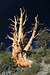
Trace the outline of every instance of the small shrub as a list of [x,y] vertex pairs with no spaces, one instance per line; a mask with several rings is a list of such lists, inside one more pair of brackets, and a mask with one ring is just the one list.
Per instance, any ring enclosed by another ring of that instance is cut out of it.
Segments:
[[47,75],[50,75],[50,73],[47,73]]
[[35,59],[37,63],[42,61],[41,55],[39,54],[33,54],[32,56],[34,62]]
[[31,68],[31,72],[34,74],[36,74],[40,69],[40,65],[35,63],[34,62]]
[[46,64],[50,64],[50,57],[46,57],[44,60],[44,61]]
[[46,55],[46,49],[42,48],[40,48],[37,50],[37,54],[41,55],[41,57],[47,56]]

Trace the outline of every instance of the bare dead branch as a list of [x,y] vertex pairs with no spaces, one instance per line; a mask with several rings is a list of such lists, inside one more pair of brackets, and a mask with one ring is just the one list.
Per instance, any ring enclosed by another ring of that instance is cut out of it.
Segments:
[[20,17],[20,21],[18,34],[18,43],[19,43],[21,39],[23,42],[23,13],[21,7],[20,9],[21,13]]
[[13,34],[13,32],[9,32],[12,34]]
[[38,14],[35,18],[35,26],[31,37],[27,45],[25,46],[24,50],[28,51],[29,48],[32,43],[32,40],[38,35],[35,36],[37,28],[37,24],[38,20],[37,22]]
[[22,18],[25,12],[25,8],[23,12],[21,8],[20,9],[21,16]]
[[7,38],[8,38],[13,41],[14,39],[8,35],[7,34]]
[[24,26],[27,20],[27,16],[26,14],[25,19],[23,23]]
[[14,28],[9,26],[9,29],[10,27],[13,31],[14,29]]
[[14,27],[14,24],[10,24],[10,26]]
[[10,22],[11,20],[13,24],[14,23],[15,25],[15,22],[11,19],[9,17]]
[[14,27],[16,32],[17,32],[17,21],[15,15],[14,17],[15,23]]

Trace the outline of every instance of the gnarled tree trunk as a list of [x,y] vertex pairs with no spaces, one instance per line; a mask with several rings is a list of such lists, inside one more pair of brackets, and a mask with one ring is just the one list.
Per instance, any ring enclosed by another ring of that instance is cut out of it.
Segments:
[[[24,44],[23,39],[24,41],[24,36],[25,34],[23,32],[23,25],[24,27],[26,20],[27,22],[27,15],[25,15],[25,9],[23,12],[22,9],[20,7],[20,17],[16,19],[15,15],[14,17],[15,21],[14,22],[11,18],[10,20],[15,24],[13,25],[11,24],[12,27],[11,27],[14,32],[12,33],[13,35],[11,38],[8,34],[8,38],[12,40],[12,57],[15,64],[22,67],[31,67],[31,66],[33,62],[29,59],[26,57],[26,53],[23,53],[23,49],[25,51],[29,51],[28,50],[32,43],[32,41],[37,35],[36,36],[37,24],[38,23],[37,20],[38,16],[35,17],[35,24],[33,28],[32,35],[27,44],[24,48],[22,48],[21,43],[23,45]],[[17,32],[17,27],[19,24],[19,28]],[[24,22],[23,19],[24,18],[25,18]],[[24,16],[25,16],[26,17],[24,17]]]

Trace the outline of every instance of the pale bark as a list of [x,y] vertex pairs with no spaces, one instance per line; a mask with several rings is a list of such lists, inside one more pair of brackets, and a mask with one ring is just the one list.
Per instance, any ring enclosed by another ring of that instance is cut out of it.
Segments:
[[[14,23],[12,24],[11,25],[10,29],[12,26],[12,30],[14,30],[13,34],[12,32],[13,36],[13,37],[8,36],[9,39],[13,41],[12,46],[12,55],[13,61],[14,61],[16,65],[23,67],[31,67],[32,63],[32,61],[27,58],[26,57],[26,53],[22,54],[24,53],[21,51],[25,50],[28,51],[28,50],[32,43],[32,40],[38,35],[34,35],[36,34],[37,26],[38,21],[37,20],[38,16],[35,17],[35,25],[33,29],[34,30],[27,33],[33,32],[32,33],[32,35],[27,44],[24,48],[25,49],[21,48],[20,42],[21,43],[25,44],[23,42],[25,34],[23,34],[23,27],[25,24],[27,20],[27,15],[25,15],[25,18],[23,22],[23,20],[25,12],[25,9],[23,12],[22,9],[20,7],[20,18],[15,19],[17,18],[14,16],[14,20],[15,20],[14,22],[11,18],[10,20]],[[17,25],[19,25],[18,33],[17,31]],[[22,49],[23,49],[24,50],[22,50]]]
[[36,16],[35,19],[35,26],[33,30],[32,35],[28,43],[24,49],[25,50],[27,51],[31,45],[32,43],[32,41],[35,37],[36,32],[37,28],[37,25],[38,21],[37,20],[38,16]]
[[18,45],[20,41],[21,42],[23,43],[24,36],[23,31],[23,24],[24,26],[27,19],[27,15],[26,14],[25,19],[23,23],[23,17],[25,16],[23,16],[25,13],[25,9],[23,12],[21,8],[20,7],[20,16],[19,23],[19,27],[18,38]]

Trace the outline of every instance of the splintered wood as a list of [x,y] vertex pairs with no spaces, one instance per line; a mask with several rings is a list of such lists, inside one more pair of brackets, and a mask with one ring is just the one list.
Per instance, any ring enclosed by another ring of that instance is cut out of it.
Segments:
[[[30,38],[28,42],[27,45],[22,48],[22,45],[24,45],[23,39],[24,40],[24,35],[26,35],[23,33],[24,31],[23,31],[23,28],[24,27],[27,20],[27,15],[25,15],[26,14],[25,9],[22,10],[20,7],[20,17],[17,17],[17,18],[14,16],[14,21],[12,19],[10,19],[13,22],[13,24],[12,23],[10,28],[15,32],[12,32],[12,34],[13,36],[11,37],[9,35],[7,36],[9,39],[12,40],[12,57],[15,64],[22,67],[31,67],[32,64],[34,62],[26,57],[26,53],[24,53],[25,50],[27,52],[31,45],[32,43],[32,41],[36,37],[37,34],[36,34],[36,31],[37,31],[37,23],[39,22],[37,21],[38,15],[35,17],[35,23],[32,31],[32,36]],[[18,26],[20,27],[18,28]],[[23,20],[25,20],[23,21]],[[24,18],[24,19],[23,19]]]

